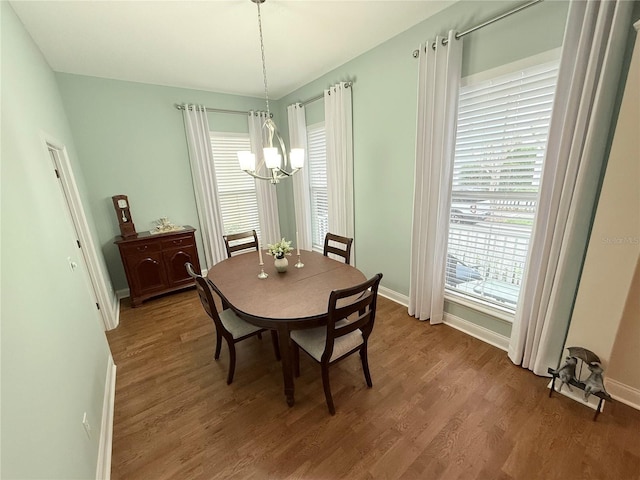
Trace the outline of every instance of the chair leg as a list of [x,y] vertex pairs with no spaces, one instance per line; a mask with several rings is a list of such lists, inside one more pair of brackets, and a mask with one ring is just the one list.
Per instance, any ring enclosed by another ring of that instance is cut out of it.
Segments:
[[281,357],[279,345],[278,334],[276,330],[271,330],[272,343],[273,345],[275,356],[277,361],[281,361]]
[[294,375],[296,378],[300,376],[299,349],[298,345],[294,341],[291,342],[292,347],[293,367],[294,371]]
[[234,376],[236,359],[235,344],[232,342],[228,342],[229,349],[230,353],[230,359],[228,375],[227,380],[227,385],[231,384]]
[[370,389],[372,386],[372,382],[371,378],[368,363],[367,346],[365,343],[360,350],[360,355],[363,369],[367,385]]
[[331,393],[329,379],[329,365],[321,365],[323,386],[325,394],[327,404],[329,411],[331,415],[335,415],[335,409]]
[[216,348],[214,356],[215,360],[218,360],[220,356],[222,340],[222,336],[216,328]]

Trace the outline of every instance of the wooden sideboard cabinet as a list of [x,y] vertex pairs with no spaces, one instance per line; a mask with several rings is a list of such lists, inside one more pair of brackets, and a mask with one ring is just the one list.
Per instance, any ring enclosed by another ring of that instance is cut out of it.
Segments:
[[186,262],[192,263],[196,271],[200,273],[200,268],[193,227],[186,225],[184,230],[166,233],[152,234],[148,232],[140,233],[134,238],[127,238],[117,237],[114,243],[118,245],[130,290],[131,303],[133,307],[139,306],[143,301],[156,296],[194,286],[195,282],[188,274],[184,266]]

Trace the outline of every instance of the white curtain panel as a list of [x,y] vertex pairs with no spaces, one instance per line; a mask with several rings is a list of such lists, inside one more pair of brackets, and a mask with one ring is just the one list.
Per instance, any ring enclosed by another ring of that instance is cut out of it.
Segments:
[[353,177],[353,150],[352,99],[351,88],[342,82],[324,91],[326,141],[328,213],[328,226],[329,232],[354,239],[351,254],[351,264],[355,264],[356,242],[354,236],[354,200]]
[[203,243],[205,260],[207,269],[226,258],[223,236],[224,232],[222,222],[222,218],[219,206],[215,171],[211,146],[209,126],[205,107],[196,105],[183,105],[183,116],[197,209]]
[[[276,186],[265,180],[255,179],[259,220],[261,232],[260,244],[264,245],[276,243],[281,239],[277,199]],[[266,176],[271,176],[264,163],[263,149],[268,141],[267,132],[262,127],[268,115],[264,112],[249,112],[248,121],[251,148],[256,157],[256,172],[261,175]]]
[[579,276],[579,269],[587,244],[589,227],[605,155],[610,122],[617,92],[626,39],[631,26],[630,16],[633,2],[572,1],[570,6],[564,40],[544,169],[542,176],[539,202],[525,275],[516,312],[508,353],[510,359],[539,375],[547,375],[547,368],[556,367],[561,356]]
[[462,41],[455,39],[455,31],[449,31],[447,46],[442,44],[443,37],[437,37],[435,51],[431,43],[421,45],[419,67],[417,134],[411,251],[411,268],[409,300],[409,314],[421,320],[429,320],[431,324],[442,323],[443,319],[446,257],[449,225],[451,186],[455,145],[462,52]]
[[304,168],[292,177],[293,182],[294,204],[296,227],[298,233],[299,249],[312,250],[312,233],[310,203],[311,205],[310,195],[307,136],[305,106],[299,103],[287,106],[288,118],[288,124],[291,148],[303,148],[305,152],[305,157]]

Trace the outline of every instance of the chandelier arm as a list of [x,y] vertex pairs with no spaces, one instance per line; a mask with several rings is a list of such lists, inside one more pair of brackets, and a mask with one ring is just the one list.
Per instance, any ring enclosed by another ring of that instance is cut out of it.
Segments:
[[[253,177],[257,179],[263,180],[267,180],[271,181],[275,178],[272,176],[268,176],[270,177],[260,175],[256,173],[254,172],[256,171],[244,170],[244,172]],[[279,178],[284,178],[282,177],[276,177]]]
[[282,152],[283,162],[283,166],[287,166],[288,162],[288,157],[286,148],[283,140],[274,122],[272,122],[272,123],[274,127],[276,137],[280,145],[281,150]]
[[287,173],[287,171],[282,169],[278,169],[279,172],[283,174],[284,175],[279,177],[279,178],[283,178],[292,176],[297,172],[301,169],[300,168],[296,168]]
[[245,173],[246,173],[255,178],[263,180],[270,180],[273,178],[259,175],[251,171],[246,170]]

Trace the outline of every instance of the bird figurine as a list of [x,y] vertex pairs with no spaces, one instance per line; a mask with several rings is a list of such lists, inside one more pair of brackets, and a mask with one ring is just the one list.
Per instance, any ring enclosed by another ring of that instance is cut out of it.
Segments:
[[551,372],[552,374],[557,375],[561,382],[558,392],[560,392],[565,384],[567,385],[570,391],[573,391],[570,384],[570,380],[575,379],[575,374],[577,362],[577,358],[571,356],[565,357],[565,362],[563,366],[558,369]]
[[584,397],[584,401],[586,402],[591,394],[602,392],[608,396],[603,383],[603,370],[601,366],[595,363],[588,365],[588,369],[592,372],[585,382]]

